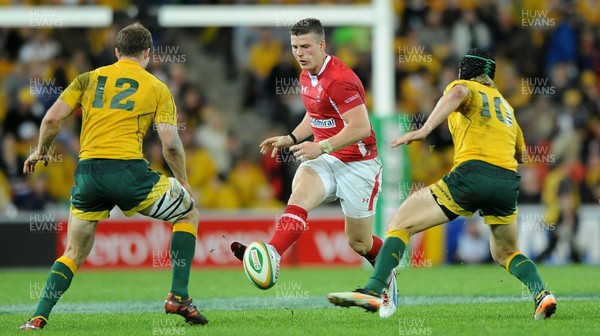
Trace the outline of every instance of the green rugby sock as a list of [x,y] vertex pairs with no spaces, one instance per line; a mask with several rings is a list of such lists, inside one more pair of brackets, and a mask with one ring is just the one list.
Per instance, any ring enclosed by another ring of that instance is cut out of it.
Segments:
[[187,224],[179,223],[174,225],[170,249],[170,255],[172,267],[172,284],[171,291],[177,296],[181,296],[181,300],[186,300],[189,296],[188,287],[190,271],[193,258],[195,252],[196,238],[196,230],[192,224]]
[[535,300],[539,293],[545,289],[542,281],[538,273],[535,263],[520,252],[516,252],[507,261],[506,269],[528,287]]
[[402,231],[399,233],[395,231],[389,231],[376,260],[374,270],[365,288],[376,293],[381,294],[387,286],[387,280],[392,270],[398,265],[407,246],[404,240],[408,241],[408,235]]
[[58,258],[52,266],[49,273],[39,302],[33,317],[43,317],[47,322],[51,311],[57,302],[63,294],[69,287],[75,272],[76,272],[77,268],[71,259],[64,256]]

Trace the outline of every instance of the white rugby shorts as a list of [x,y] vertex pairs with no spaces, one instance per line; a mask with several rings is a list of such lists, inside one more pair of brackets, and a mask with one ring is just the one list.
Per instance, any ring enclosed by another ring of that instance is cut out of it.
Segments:
[[302,162],[298,168],[309,167],[316,171],[320,178],[325,188],[325,197],[324,202],[332,202],[339,198],[344,215],[351,218],[364,218],[374,215],[378,197],[381,189],[382,167],[380,160],[376,158],[368,160],[349,162],[343,162],[332,155],[324,154],[315,159]]

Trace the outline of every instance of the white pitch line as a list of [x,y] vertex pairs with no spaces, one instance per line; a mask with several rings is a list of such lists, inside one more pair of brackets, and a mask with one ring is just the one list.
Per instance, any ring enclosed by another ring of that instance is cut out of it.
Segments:
[[[325,296],[310,296],[299,298],[285,298],[245,297],[201,299],[194,299],[196,306],[202,311],[270,310],[275,309],[306,309],[335,308],[327,300]],[[52,313],[101,313],[132,312],[146,312],[150,313],[163,312],[163,304],[161,299],[156,301],[93,302],[82,302],[78,303],[64,302],[59,302]],[[439,305],[444,304],[482,304],[532,302],[532,299],[515,296],[399,296],[399,306]],[[6,304],[0,305],[0,314],[31,313],[35,308],[37,301],[29,304]],[[600,301],[600,295],[573,295],[563,296],[557,295],[558,302],[565,301]]]

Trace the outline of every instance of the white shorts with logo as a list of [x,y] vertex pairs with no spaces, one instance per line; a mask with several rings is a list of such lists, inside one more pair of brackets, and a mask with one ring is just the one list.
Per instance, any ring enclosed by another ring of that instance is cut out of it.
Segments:
[[382,165],[378,158],[367,160],[351,162],[343,162],[332,155],[324,154],[315,159],[302,162],[298,168],[309,167],[316,171],[322,181],[325,188],[325,198],[324,202],[333,202],[339,197],[341,204],[344,215],[351,218],[363,218],[375,215],[375,209],[381,186],[381,179]]

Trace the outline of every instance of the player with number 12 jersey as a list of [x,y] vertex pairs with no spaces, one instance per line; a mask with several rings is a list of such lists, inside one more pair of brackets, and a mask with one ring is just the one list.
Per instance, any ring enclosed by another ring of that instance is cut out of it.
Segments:
[[[171,289],[164,304],[166,313],[181,315],[189,324],[205,324],[209,322],[196,308],[188,291],[189,277],[196,244],[199,214],[195,206],[187,178],[185,153],[176,125],[176,108],[171,94],[167,86],[145,70],[150,60],[152,41],[151,32],[139,23],[133,23],[118,31],[115,41],[116,63],[81,74],[65,90],[45,114],[41,124],[38,145],[24,163],[23,173],[34,173],[37,162],[48,162],[48,150],[59,132],[63,121],[71,116],[74,110],[80,107],[82,112],[79,161],[74,174],[74,185],[71,190],[68,232],[64,253],[52,265],[44,290],[33,316],[21,326],[21,330],[42,330],[48,322],[51,311],[62,295],[69,287],[74,276],[92,250],[96,228],[99,221],[110,217],[111,211],[117,206],[127,217],[137,213],[173,224],[169,250],[173,269]],[[161,143],[163,156],[174,176],[169,177],[151,170],[143,156],[143,139],[152,121],[156,124],[156,130]]]
[[143,159],[142,146],[144,136],[153,120],[157,124],[164,123],[176,125],[176,109],[172,95],[167,86],[153,75],[131,60],[120,60],[114,64],[81,74],[70,84],[60,97],[74,109],[80,103],[82,111],[81,147],[79,155],[80,159],[100,158],[111,159]]

